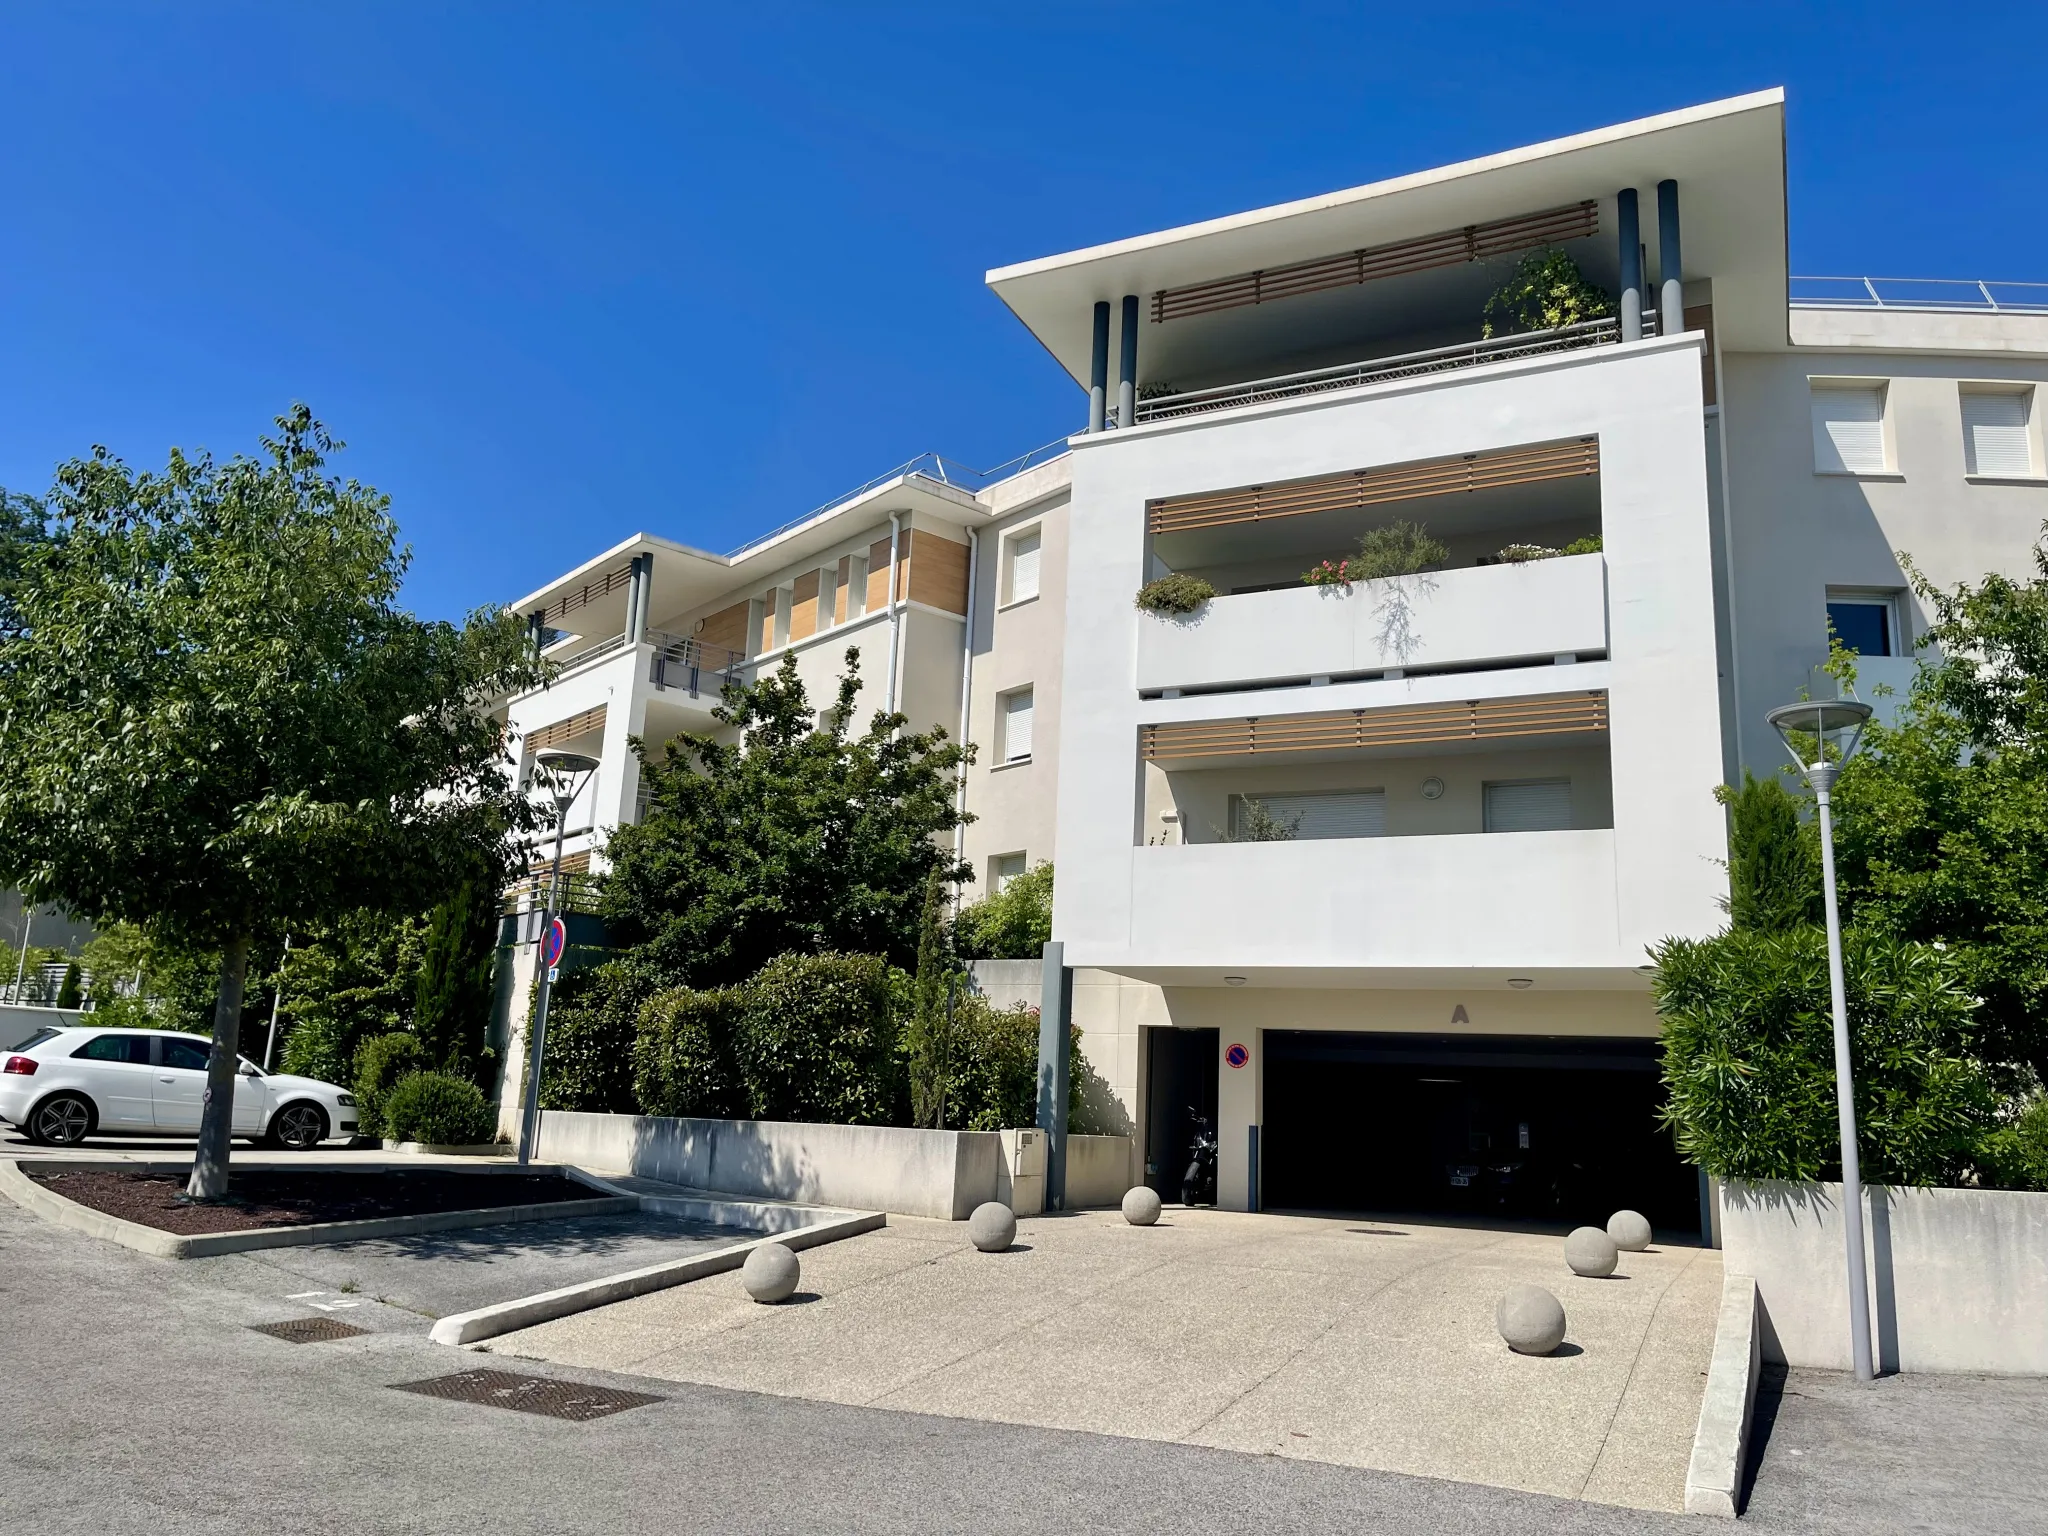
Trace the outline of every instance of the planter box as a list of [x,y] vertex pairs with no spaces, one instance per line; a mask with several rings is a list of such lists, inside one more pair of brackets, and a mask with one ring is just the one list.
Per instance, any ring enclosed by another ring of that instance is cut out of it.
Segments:
[[493,1157],[511,1156],[514,1149],[509,1143],[493,1142],[477,1144],[439,1144],[396,1141],[385,1137],[380,1143],[383,1151],[412,1155]]
[[[1939,1189],[1868,1189],[1865,1227],[1875,1356],[1881,1370],[2048,1376],[2048,1193]],[[1840,1184],[1730,1183],[1720,1187],[1719,1216],[1726,1271],[1755,1276],[1763,1315],[1763,1357],[1798,1366],[1843,1370],[1851,1366]]]
[[[1001,1133],[779,1122],[733,1121],[543,1111],[538,1156],[545,1160],[622,1172],[706,1191],[961,1221],[979,1204],[1013,1193]],[[1130,1140],[1122,1137],[1069,1137],[1069,1208],[1115,1204],[1128,1186]],[[1126,1170],[1113,1195],[1104,1194],[1117,1165]],[[1114,1143],[1114,1149],[1096,1149],[1095,1143]]]

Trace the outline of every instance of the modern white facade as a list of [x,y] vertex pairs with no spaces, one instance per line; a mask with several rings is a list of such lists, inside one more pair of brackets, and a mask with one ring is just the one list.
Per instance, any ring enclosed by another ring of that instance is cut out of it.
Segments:
[[[1905,686],[1920,613],[1897,552],[1939,584],[2025,571],[2048,508],[2038,386],[2048,379],[2048,305],[1864,286],[1796,299],[1786,269],[1782,94],[1771,91],[1391,181],[996,270],[989,284],[1091,396],[1091,425],[1054,458],[973,487],[899,475],[725,561],[644,535],[522,601],[572,652],[623,634],[509,713],[528,741],[577,742],[603,759],[582,849],[634,813],[635,771],[624,738],[705,728],[716,685],[681,694],[659,663],[716,643],[732,676],[794,649],[821,705],[847,645],[860,644],[868,695],[975,741],[961,851],[985,884],[1051,857],[1059,866],[1055,916],[1089,1058],[1141,1131],[1149,1178],[1175,1193],[1191,1108],[1215,1119],[1224,1205],[1491,1199],[1515,1183],[1594,1198],[1619,1163],[1664,1160],[1654,1180],[1624,1189],[1676,1225],[1693,1193],[1650,1122],[1657,1027],[1644,970],[1652,945],[1720,926],[1726,839],[1714,786],[1780,761],[1763,712],[1813,686],[1831,625],[1862,652],[1861,685]],[[1526,253],[1558,248],[1621,303],[1619,317],[1531,335],[1481,336],[1485,298]],[[1413,576],[1310,587],[1300,573],[1395,521],[1425,524],[1444,556]],[[1218,594],[1191,615],[1140,610],[1138,589],[1168,572],[1202,577]],[[644,555],[653,572],[572,603]],[[1519,562],[1503,549],[1591,550]]]

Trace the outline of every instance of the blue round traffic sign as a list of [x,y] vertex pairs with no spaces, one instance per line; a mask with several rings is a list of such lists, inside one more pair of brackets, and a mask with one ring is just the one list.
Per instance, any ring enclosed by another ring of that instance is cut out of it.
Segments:
[[558,916],[551,921],[544,933],[542,943],[543,963],[551,969],[558,965],[566,949],[566,927],[563,919]]

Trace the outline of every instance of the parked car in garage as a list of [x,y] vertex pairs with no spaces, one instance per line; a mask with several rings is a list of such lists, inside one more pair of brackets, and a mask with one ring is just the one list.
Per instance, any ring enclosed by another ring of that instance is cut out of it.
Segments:
[[[200,1128],[210,1041],[200,1036],[164,1031],[70,1027],[42,1029],[0,1060],[0,1119],[21,1129],[34,1143],[68,1147],[92,1135],[190,1136]],[[309,1078],[267,1072],[243,1057],[236,1080],[232,1122],[234,1135],[286,1150],[306,1150],[332,1138],[354,1136],[358,1117],[354,1098],[344,1088]]]

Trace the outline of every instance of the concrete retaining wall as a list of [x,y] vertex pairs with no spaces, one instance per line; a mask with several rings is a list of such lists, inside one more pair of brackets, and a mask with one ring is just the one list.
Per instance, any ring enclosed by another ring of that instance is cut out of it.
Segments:
[[[978,1204],[1001,1197],[1011,1183],[1001,1133],[816,1124],[671,1118],[544,1111],[537,1157],[594,1169],[612,1170],[714,1192],[963,1221]],[[1116,1205],[1130,1184],[1131,1141],[1122,1137],[1069,1138],[1069,1207]]]
[[[2048,1194],[1952,1189],[1867,1190],[1866,1236],[1875,1354],[1880,1370],[2048,1376]],[[1721,1187],[1719,1219],[1727,1271],[1755,1276],[1762,1310],[1762,1350],[1766,1360],[1845,1371],[1851,1362],[1846,1308],[1846,1265],[1839,1184],[1729,1184]]]
[[79,1011],[27,1005],[0,1004],[0,1050],[13,1050],[39,1029],[46,1027],[64,1028],[79,1024],[84,1017]]

